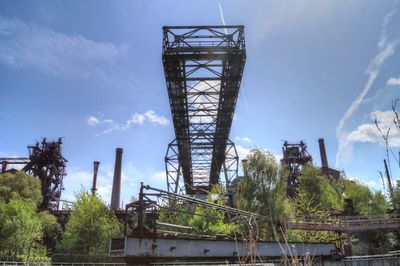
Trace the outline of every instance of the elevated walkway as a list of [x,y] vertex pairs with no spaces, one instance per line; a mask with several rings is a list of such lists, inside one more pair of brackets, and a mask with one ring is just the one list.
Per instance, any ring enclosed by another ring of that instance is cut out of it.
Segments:
[[382,217],[374,217],[352,216],[323,217],[321,216],[299,215],[294,215],[292,216],[288,216],[286,223],[288,229],[297,230],[327,231],[344,232],[358,232],[376,230],[392,230],[400,228],[400,217],[396,216]]

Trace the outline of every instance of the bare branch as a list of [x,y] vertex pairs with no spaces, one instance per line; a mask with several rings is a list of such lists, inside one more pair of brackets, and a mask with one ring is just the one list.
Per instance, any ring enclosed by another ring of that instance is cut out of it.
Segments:
[[393,120],[394,124],[400,129],[400,120],[398,111],[396,110],[397,104],[397,103],[399,100],[399,98],[398,98],[392,102],[392,109],[395,115],[395,118]]

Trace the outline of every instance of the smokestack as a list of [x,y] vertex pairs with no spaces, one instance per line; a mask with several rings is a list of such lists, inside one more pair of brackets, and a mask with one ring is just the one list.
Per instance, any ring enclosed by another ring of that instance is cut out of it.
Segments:
[[100,162],[99,161],[95,161],[93,162],[94,166],[93,181],[92,190],[91,188],[92,194],[92,195],[96,195],[95,194],[97,190],[97,178],[98,170]]
[[117,148],[116,151],[115,163],[114,174],[112,191],[111,202],[111,209],[115,210],[119,208],[120,206],[120,200],[121,180],[121,175],[122,155],[123,149],[121,148]]
[[319,145],[321,161],[321,164],[323,168],[327,168],[329,167],[327,158],[325,146],[323,137],[318,139]]
[[7,166],[7,161],[3,161],[2,164],[2,168],[1,173],[2,173],[6,172]]

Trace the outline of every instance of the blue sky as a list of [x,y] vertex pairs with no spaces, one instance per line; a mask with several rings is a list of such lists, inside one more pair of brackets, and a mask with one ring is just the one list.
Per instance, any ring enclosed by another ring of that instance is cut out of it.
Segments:
[[[165,189],[164,158],[167,146],[174,136],[161,58],[162,25],[204,25],[245,24],[247,58],[243,80],[230,137],[235,141],[241,158],[254,146],[266,148],[279,157],[283,140],[296,141],[305,140],[316,165],[320,164],[317,138],[325,137],[330,165],[344,170],[349,178],[358,178],[376,190],[383,187],[377,170],[381,170],[385,151],[380,137],[374,126],[374,117],[378,116],[383,128],[392,120],[391,101],[400,96],[400,27],[400,3],[395,1],[158,1],[0,1],[0,80],[1,84],[0,125],[0,156],[23,156],[27,154],[26,146],[43,137],[53,138],[64,137],[64,155],[69,160],[63,198],[70,199],[81,186],[90,189],[93,160],[100,160],[99,192],[107,202],[110,196],[115,148],[124,147],[122,199],[126,203],[132,195],[137,196],[140,181]],[[400,132],[392,128],[391,146],[396,153],[400,146]],[[392,156],[393,173],[397,180],[399,173]]]

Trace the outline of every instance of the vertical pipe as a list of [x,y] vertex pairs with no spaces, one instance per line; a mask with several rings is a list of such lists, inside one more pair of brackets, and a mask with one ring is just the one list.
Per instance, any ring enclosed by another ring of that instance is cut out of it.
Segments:
[[321,161],[321,164],[323,168],[327,168],[329,167],[328,162],[325,146],[323,137],[318,139],[319,145]]
[[98,170],[100,162],[98,161],[94,161],[93,163],[94,167],[93,178],[93,182],[91,192],[92,190],[92,195],[96,195],[95,194],[97,190],[97,178]]
[[2,173],[6,172],[7,166],[8,161],[7,163],[7,161],[3,161],[2,164],[2,168],[1,173]]
[[144,217],[144,195],[143,191],[144,189],[143,182],[141,182],[141,184],[139,196],[138,216],[138,221],[139,237],[142,238],[143,236]]
[[121,148],[117,148],[116,151],[115,163],[114,174],[112,191],[111,202],[111,209],[115,210],[119,208],[120,206],[120,200],[121,180],[121,175],[122,159],[122,155],[123,149]]

